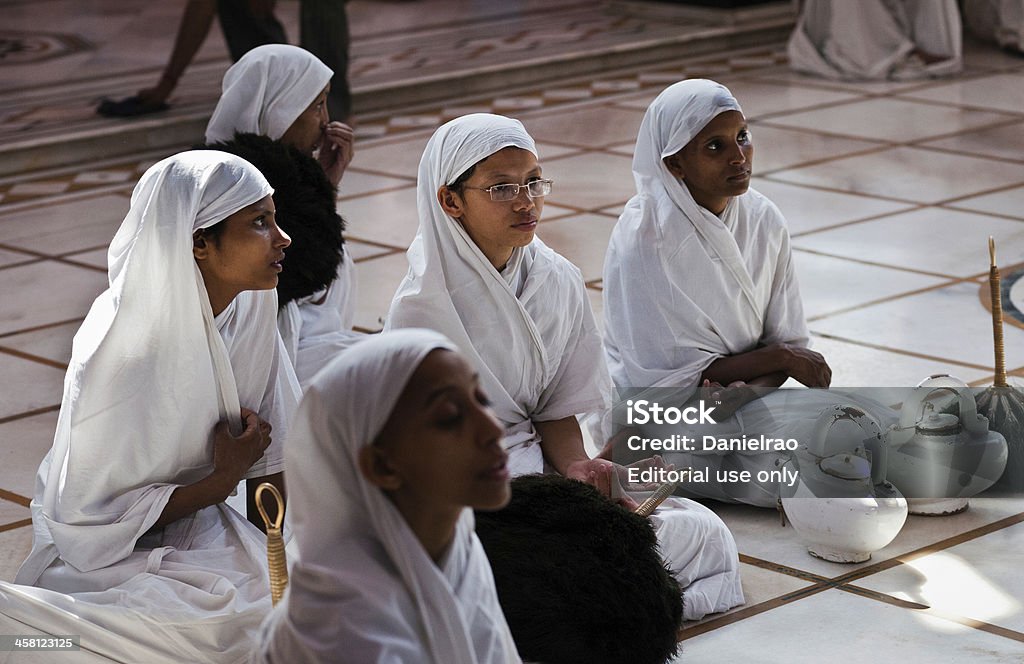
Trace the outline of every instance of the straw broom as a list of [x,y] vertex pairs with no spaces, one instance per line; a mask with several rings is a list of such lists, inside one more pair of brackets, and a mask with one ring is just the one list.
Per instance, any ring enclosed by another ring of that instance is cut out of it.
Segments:
[[[282,526],[284,514],[284,501],[278,489],[272,484],[264,482],[257,487],[255,497],[258,510],[266,526],[269,575],[271,590],[272,603],[276,605],[283,595],[288,583],[288,574],[282,532]],[[264,506],[262,498],[264,491],[269,491],[276,503],[276,517],[272,522]]]
[[1006,378],[1000,274],[997,266],[994,237],[989,236],[990,270],[989,280],[992,304],[995,368],[994,385],[980,393],[976,399],[978,413],[988,418],[990,430],[1003,434],[1008,446],[1008,458],[1005,470],[994,489],[1004,492],[1024,492],[1024,393],[1008,385]]

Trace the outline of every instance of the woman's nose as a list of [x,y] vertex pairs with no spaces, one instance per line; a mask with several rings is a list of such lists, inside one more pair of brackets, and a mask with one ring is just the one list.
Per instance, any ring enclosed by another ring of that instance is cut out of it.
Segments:
[[278,236],[275,242],[275,246],[282,248],[288,247],[291,243],[291,239],[289,235],[282,229],[278,226],[275,225],[276,231]]

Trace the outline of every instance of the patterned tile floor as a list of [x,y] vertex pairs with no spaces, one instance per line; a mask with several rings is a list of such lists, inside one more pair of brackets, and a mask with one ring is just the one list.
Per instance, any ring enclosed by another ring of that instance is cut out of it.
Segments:
[[[601,266],[610,228],[633,190],[630,165],[633,138],[647,103],[666,83],[687,75],[706,74],[729,84],[748,112],[757,146],[755,186],[776,202],[790,221],[794,253],[815,344],[829,358],[838,385],[912,385],[930,373],[948,372],[976,385],[991,382],[990,318],[984,302],[988,235],[996,236],[1005,282],[1020,276],[1024,260],[1024,61],[971,44],[963,78],[894,84],[833,83],[796,76],[786,69],[777,47],[642,68],[484,100],[457,100],[416,115],[391,114],[378,122],[385,129],[360,135],[356,158],[340,189],[339,209],[349,221],[349,246],[358,264],[359,293],[358,326],[375,331],[407,266],[402,253],[416,230],[415,171],[421,149],[438,121],[480,107],[518,116],[538,140],[544,169],[556,182],[538,234],[582,268],[597,313],[601,312]],[[980,498],[964,514],[943,518],[912,517],[897,539],[866,563],[847,567],[810,558],[774,512],[739,506],[712,505],[734,532],[741,552],[747,605],[686,628],[679,662],[856,662],[867,658],[911,662],[1024,662],[1024,578],[1017,571],[1024,540],[1024,500]],[[133,182],[163,151],[0,178],[0,270],[5,286],[0,314],[0,425],[0,578],[10,579],[31,543],[28,504],[34,470],[50,445],[72,336],[92,300],[105,286],[105,247],[126,211]],[[1006,354],[1017,381],[1024,381],[1024,322],[1006,327]],[[1007,291],[1018,310],[1024,310],[1024,279]]]

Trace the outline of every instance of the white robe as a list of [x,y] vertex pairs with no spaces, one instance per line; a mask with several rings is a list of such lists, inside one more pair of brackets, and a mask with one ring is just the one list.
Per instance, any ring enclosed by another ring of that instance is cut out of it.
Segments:
[[[896,79],[911,79],[952,75],[960,72],[963,66],[961,23],[956,0],[804,0],[797,23],[788,44],[789,65],[796,71],[833,79],[873,80]],[[914,54],[915,49],[944,58],[928,65]]]
[[963,6],[964,22],[971,31],[983,39],[994,41],[1003,48],[1024,52],[1024,0],[964,0]]
[[[423,327],[438,330],[454,341],[480,372],[481,383],[506,431],[511,470],[515,474],[543,472],[544,460],[534,422],[556,420],[603,409],[610,399],[608,369],[601,360],[601,341],[579,269],[535,238],[528,246],[515,250],[506,268],[499,274],[457,221],[446,215],[435,198],[438,188],[453,181],[472,165],[503,148],[513,146],[536,153],[534,142],[517,120],[478,113],[453,120],[434,132],[421,160],[418,181],[419,230],[408,252],[410,269],[395,295],[385,329]],[[708,613],[726,610],[743,602],[735,543],[724,523],[708,509],[690,501],[681,500],[658,511],[652,518],[668,565],[686,589],[685,618],[694,620]]]
[[246,476],[257,477],[283,471],[283,440],[298,398],[298,387],[275,326],[276,294],[273,290],[243,292],[215,319],[192,253],[192,234],[273,193],[265,179],[248,163],[225,152],[195,151],[168,158],[149,169],[133,192],[132,207],[109,248],[110,288],[98,297],[75,338],[53,447],[40,466],[32,506],[34,546],[13,584],[0,584],[0,614],[19,628],[51,634],[81,634],[83,649],[114,661],[242,661],[254,645],[259,623],[270,609],[263,534],[224,503],[208,507],[155,531],[151,530],[175,489],[207,476],[212,471],[212,428],[225,419],[236,434],[241,431],[240,405],[254,409],[273,426],[273,444]]
[[[221,96],[207,127],[205,140],[209,143],[233,140],[235,133],[252,133],[278,140],[316,98],[331,79],[334,72],[312,54],[298,47],[284,44],[271,44],[258,47],[248,52],[225,73]],[[355,307],[355,272],[350,256],[345,256],[339,267],[337,277],[327,290],[285,305],[279,314],[279,328],[301,384],[306,386],[318,370],[338,352],[345,349],[362,336],[351,330]]]
[[403,330],[365,338],[350,352],[338,357],[313,380],[300,406],[286,454],[291,510],[299,557],[291,569],[289,589],[264,626],[264,640],[255,661],[285,664],[351,663],[356,664],[516,664],[520,661],[499,604],[490,565],[473,528],[473,512],[466,507],[457,523],[455,537],[440,565],[434,563],[391,501],[358,470],[360,449],[378,437],[414,371],[434,348],[455,349],[442,335],[426,330]]

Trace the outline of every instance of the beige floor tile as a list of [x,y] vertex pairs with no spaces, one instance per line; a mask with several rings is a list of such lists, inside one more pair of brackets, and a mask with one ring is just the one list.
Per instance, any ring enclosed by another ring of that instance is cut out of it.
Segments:
[[60,254],[82,249],[109,245],[110,242],[128,210],[129,202],[126,197],[118,195],[107,195],[52,205],[42,205],[0,216],[0,242],[17,247],[22,247],[49,254]]
[[791,168],[803,163],[840,157],[844,155],[874,148],[878,146],[877,142],[828,136],[792,128],[782,128],[754,123],[750,128],[755,148],[753,165],[755,173],[765,173],[785,168]]
[[348,220],[347,214],[349,199],[376,192],[393,189],[414,184],[412,180],[404,178],[396,178],[374,173],[368,173],[357,170],[354,166],[346,171],[340,184],[338,194],[340,201],[338,205],[339,212]]
[[800,286],[800,291],[804,306],[805,316],[814,317],[834,312],[872,301],[940,284],[948,280],[937,277],[931,277],[896,269],[866,265],[842,259],[814,254],[797,250],[793,255]]
[[418,173],[418,165],[429,136],[420,136],[415,138],[397,142],[379,143],[365,148],[357,142],[355,155],[352,163],[352,167],[400,176],[416,178]]
[[1017,524],[951,548],[910,561],[903,565],[866,578],[857,585],[928,606],[941,611],[1024,632],[1024,577],[1019,573],[1018,554],[1024,544],[1024,524]]
[[[1019,161],[1024,161],[1024,122],[959,134],[955,136],[928,142],[922,145],[944,148],[962,154],[968,154],[980,156],[990,156]],[[1020,168],[1012,164],[1007,164],[1006,168]]]
[[359,286],[358,301],[354,325],[363,329],[373,331],[380,330],[383,326],[382,320],[386,317],[396,289],[406,274],[408,267],[408,263],[404,252],[361,262],[358,266],[358,282]]
[[107,258],[108,252],[108,248],[101,248],[70,254],[65,256],[66,259],[103,269],[105,272],[108,268]]
[[992,234],[1007,257],[1024,255],[1024,225],[1017,221],[990,217],[978,214],[937,208],[924,208],[878,219],[802,236],[793,240],[794,247],[856,259],[866,260],[898,267],[961,277],[987,272],[989,263],[987,238]]
[[752,120],[764,115],[789,111],[794,112],[807,107],[853,100],[859,98],[856,93],[807,86],[795,81],[766,81],[755,79],[742,79],[727,83],[728,88],[739,102],[747,119]]
[[952,132],[970,129],[1006,120],[1013,118],[1005,114],[961,109],[948,106],[888,98],[865,100],[817,110],[796,113],[775,117],[770,121],[774,124],[802,128],[811,128],[821,131],[874,139],[901,142],[917,140]]
[[[542,214],[541,222],[546,222],[561,218],[578,214],[576,210],[554,204],[545,202]],[[552,186],[557,188],[557,182]]]
[[0,249],[0,267],[16,265],[31,261],[36,260],[36,257],[32,255],[19,252],[9,251]]
[[847,157],[822,165],[788,170],[772,174],[772,179],[923,203],[933,203],[1024,182],[1023,169],[1007,168],[1006,164],[978,158],[903,147],[867,155]]
[[644,113],[637,110],[618,108],[607,106],[597,106],[588,108],[537,117],[528,117],[523,121],[528,132],[537,140],[577,146],[598,147],[635,140]]
[[28,555],[32,547],[32,526],[25,526],[12,530],[0,532],[0,580],[12,582],[21,564]]
[[944,517],[923,517],[911,516],[895,539],[886,547],[873,553],[870,561],[857,564],[842,564],[825,561],[810,555],[790,524],[781,527],[778,513],[774,510],[741,505],[711,504],[714,511],[725,521],[736,540],[739,552],[756,558],[829,578],[834,578],[876,563],[894,558],[989,524],[1024,511],[1024,499],[974,497],[971,501],[969,509],[961,514]]
[[18,503],[10,501],[0,497],[0,526],[32,518],[28,507]]
[[586,291],[598,328],[603,334],[604,326],[604,317],[603,292],[587,287]]
[[409,186],[396,191],[374,194],[339,202],[339,210],[346,220],[346,236],[356,240],[366,240],[385,244],[401,249],[406,249],[414,237],[418,226],[418,216],[415,186]]
[[383,255],[393,253],[394,249],[385,248],[359,241],[345,238],[345,251],[348,257],[356,261],[361,261],[366,259]]
[[[741,582],[745,601],[743,605],[722,613],[710,615],[699,621],[688,622],[684,624],[684,631],[714,620],[722,616],[731,614],[807,587],[813,584],[793,576],[768,570],[757,566],[740,562]],[[682,647],[683,652],[688,651],[685,642]]]
[[[814,322],[811,327],[814,332],[831,336],[983,367],[991,366],[993,361],[991,315],[982,305],[979,298],[980,284],[961,283],[955,285],[863,308],[849,313],[834,315]],[[1024,347],[1024,329],[1013,326],[1004,326],[1004,339],[1011,366],[1019,364]]]
[[676,664],[692,662],[756,662],[760,664],[821,664],[826,661],[847,664],[863,661],[898,662],[905,664],[935,664],[941,662],[970,662],[974,664],[1013,664],[1019,662],[1022,644],[1016,641],[838,590],[829,590],[683,642],[683,655],[676,660]]
[[585,281],[600,279],[602,275],[605,255],[611,231],[617,221],[603,215],[585,214],[547,222],[539,226],[538,235],[550,247],[567,258],[581,270]]
[[752,186],[778,206],[786,219],[791,236],[844,223],[908,209],[908,205],[874,198],[821,190],[760,178],[755,178]]
[[[763,76],[772,82],[788,82],[811,87],[818,87],[835,90],[853,92],[862,94],[881,95],[901,93],[935,86],[935,81],[850,81],[832,80],[797,72],[787,69],[782,69]],[[753,72],[743,78],[758,78],[757,72]]]
[[5,292],[3,305],[0,309],[0,333],[15,331],[40,325],[84,316],[93,301],[107,286],[107,276],[99,272],[50,261],[44,261],[24,266],[11,268],[3,271]]
[[66,364],[70,361],[72,346],[72,339],[82,323],[77,321],[71,323],[29,332],[0,337],[0,347],[9,348]]
[[34,491],[35,474],[41,461],[52,445],[58,415],[57,410],[0,424],[0,469],[0,488],[7,490],[22,496],[31,498]]
[[62,396],[63,370],[10,355],[6,353],[0,353],[0,374],[5,377],[5,388],[0,393],[0,418],[15,415],[31,410],[59,404]]
[[[969,383],[986,377],[987,372],[950,363],[933,361],[894,352],[812,335],[812,348],[823,355],[833,372],[832,387],[883,387],[904,388],[914,386],[929,376],[937,374],[948,374]],[[874,397],[886,403],[893,403],[880,394]],[[810,322],[811,331],[816,330],[816,322]]]
[[1021,85],[1019,74],[998,74],[956,81],[916,91],[904,93],[903,96],[915,98],[1017,113],[1021,113],[1024,108],[1024,89]]
[[1024,220],[1024,186],[966,199],[949,204],[953,207],[985,213],[991,213],[1012,216]]
[[553,178],[556,184],[549,201],[556,204],[564,204],[587,210],[592,210],[624,203],[635,193],[630,157],[600,153],[588,153],[580,155],[545,161],[545,176]]

